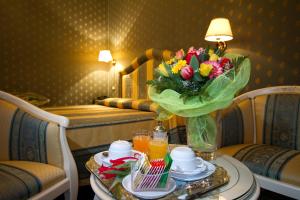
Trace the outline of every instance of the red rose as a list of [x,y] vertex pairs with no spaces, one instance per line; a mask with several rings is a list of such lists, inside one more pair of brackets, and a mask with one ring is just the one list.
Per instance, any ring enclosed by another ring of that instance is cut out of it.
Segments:
[[186,60],[187,64],[190,64],[190,60],[192,59],[192,56],[196,56],[197,60],[198,58],[196,51],[193,52],[191,52],[187,53],[185,60]]
[[183,79],[188,80],[192,78],[194,73],[194,71],[192,67],[188,65],[189,66],[187,66],[182,69],[181,70],[181,75]]
[[222,59],[221,57],[220,63],[219,61],[220,67],[224,68],[226,65],[228,69],[229,68],[231,67],[231,63],[230,59],[223,57]]

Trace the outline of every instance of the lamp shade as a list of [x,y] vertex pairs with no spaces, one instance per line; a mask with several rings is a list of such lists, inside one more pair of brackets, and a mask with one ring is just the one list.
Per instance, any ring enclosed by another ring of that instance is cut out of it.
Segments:
[[98,61],[105,62],[109,62],[113,60],[110,50],[101,50],[99,53]]
[[215,42],[224,41],[228,41],[233,39],[233,35],[231,29],[230,23],[228,19],[224,18],[216,18],[211,21],[206,34],[205,39],[205,40]]

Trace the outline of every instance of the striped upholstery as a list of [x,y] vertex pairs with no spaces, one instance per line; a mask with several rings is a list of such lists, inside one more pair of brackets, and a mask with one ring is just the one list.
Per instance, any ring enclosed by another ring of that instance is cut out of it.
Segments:
[[58,125],[50,122],[40,120],[34,117],[30,114],[23,111],[19,109],[15,106],[9,103],[0,100],[0,113],[1,111],[0,131],[1,141],[7,141],[1,143],[0,148],[0,160],[20,160],[33,161],[51,164],[58,167],[63,167],[63,162],[60,143],[59,129]]
[[230,155],[241,161],[253,172],[257,174],[288,183],[295,185],[300,186],[300,173],[299,169],[300,155],[300,151],[280,147],[272,145],[258,144],[242,144],[240,145],[236,145],[223,148],[219,150],[219,153]]
[[224,118],[222,122],[222,129],[225,136],[226,134],[226,137],[222,137],[222,144],[227,146],[229,145],[243,143],[244,133],[244,126],[242,112],[238,105],[233,105],[235,106],[230,107],[226,113],[224,114]]
[[253,142],[253,132],[254,132],[252,115],[251,104],[250,100],[245,100],[241,102],[237,104],[238,103],[233,103],[230,107],[221,111],[222,119],[220,124],[219,124],[221,131],[221,140],[220,142],[221,146],[227,146],[235,144],[245,143],[249,143]]
[[300,95],[290,94],[274,94],[272,95],[265,95],[259,96],[255,98],[256,122],[256,131],[257,143],[262,144],[267,144],[280,146],[284,148],[288,148],[295,149],[299,150],[300,144]]
[[254,127],[253,112],[250,100],[246,99],[241,102],[232,104],[230,107],[221,112],[222,116],[221,125],[222,138],[221,142],[222,146],[244,143],[250,143],[254,142],[254,138],[252,136],[254,132],[254,128],[256,129],[256,143],[261,144],[266,144],[279,146],[285,148],[289,148],[299,150],[300,146],[300,95],[282,94],[275,94],[271,95],[267,95],[257,96],[254,101],[255,107],[255,121],[256,127]]
[[32,161],[51,164],[58,167],[63,167],[62,151],[60,144],[59,128],[56,124],[41,120],[34,117],[28,113],[26,113],[19,109],[18,108],[12,118],[9,135],[9,160],[21,160]]
[[158,105],[149,100],[145,99],[138,99],[120,98],[106,98],[108,99],[100,100],[96,100],[96,104],[112,107],[115,107],[123,109],[134,109],[143,111],[147,111],[158,112]]
[[1,200],[10,199],[26,199],[40,192],[41,190],[41,183],[36,177],[29,173],[23,170],[18,169],[18,168],[7,165],[0,163],[0,179],[2,183],[1,185],[0,183],[0,198]]
[[0,188],[0,200],[13,199],[27,199],[43,190],[44,190],[61,180],[65,179],[65,174],[63,170],[57,167],[50,165],[35,162],[21,161],[0,161],[0,181],[1,179]]
[[10,160],[23,160],[39,162],[43,163],[47,163],[46,135],[47,125],[48,127],[48,122],[37,119],[26,113],[21,110],[17,109],[12,120],[11,128],[10,133]]
[[124,98],[143,99],[147,99],[147,89],[146,80],[153,80],[154,68],[160,64],[162,60],[168,60],[172,57],[172,52],[168,50],[147,49],[144,54],[139,57],[134,59],[131,64],[127,67],[120,73],[121,75],[120,86],[121,84],[121,92],[120,96]]
[[264,144],[276,145],[284,148],[288,148],[300,150],[300,95],[284,95],[272,95],[268,96],[267,101],[265,108],[265,112],[263,132],[264,132],[263,139]]

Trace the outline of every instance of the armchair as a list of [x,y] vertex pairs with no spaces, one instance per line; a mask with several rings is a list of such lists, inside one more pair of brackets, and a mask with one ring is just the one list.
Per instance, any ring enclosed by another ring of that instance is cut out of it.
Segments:
[[25,101],[5,92],[0,91],[0,139],[1,143],[0,148],[0,200],[5,199],[53,199],[64,193],[66,198],[74,200],[77,199],[78,181],[76,166],[68,145],[65,134],[65,127],[67,127],[69,122],[67,118],[49,113],[38,108]]
[[262,188],[294,198],[298,199],[300,196],[300,100],[300,86],[279,86],[255,90],[241,95],[235,98],[233,104],[228,108],[217,113],[217,119],[219,128],[220,136],[219,140],[222,148],[218,149],[218,153],[231,155],[246,164],[255,174]]

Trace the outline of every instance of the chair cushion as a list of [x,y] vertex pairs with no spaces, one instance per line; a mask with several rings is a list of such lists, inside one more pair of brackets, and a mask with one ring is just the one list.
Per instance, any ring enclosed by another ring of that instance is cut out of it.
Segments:
[[242,162],[253,172],[257,174],[282,181],[291,184],[295,185],[300,186],[300,172],[299,168],[300,158],[300,151],[284,148],[277,146],[268,145],[260,144],[241,144],[239,145],[235,145],[222,148],[218,150],[219,153],[224,154],[230,155],[234,157]]
[[61,169],[57,167],[50,165],[42,163],[33,162],[25,161],[0,161],[0,181],[1,179],[0,188],[0,200],[5,199],[26,199],[48,188],[62,180],[66,177],[65,172]]

